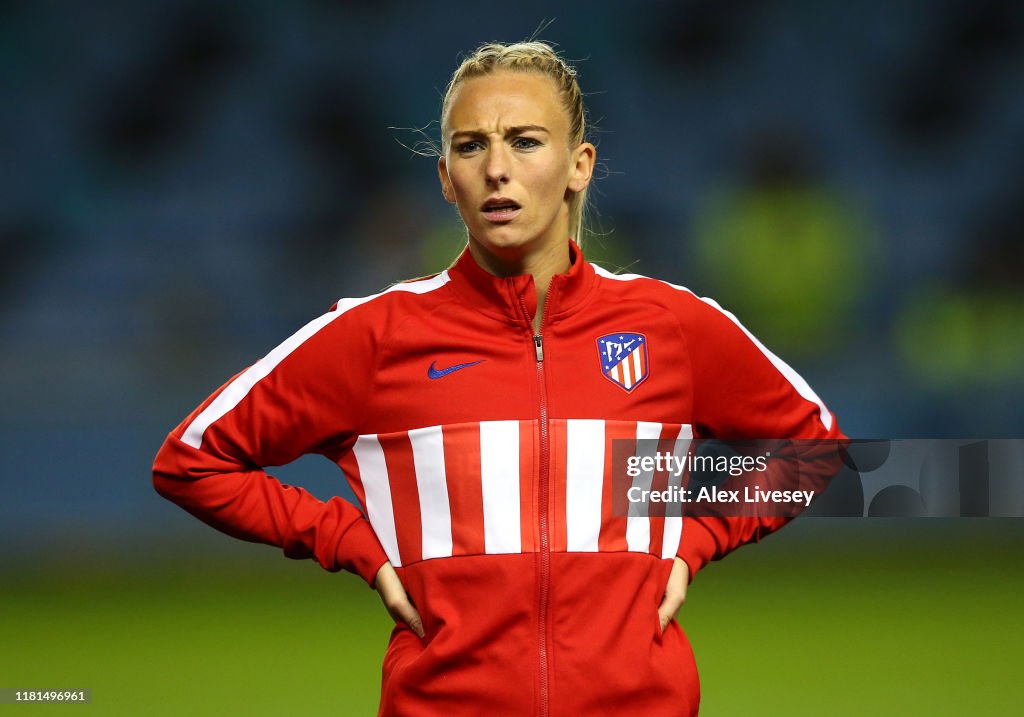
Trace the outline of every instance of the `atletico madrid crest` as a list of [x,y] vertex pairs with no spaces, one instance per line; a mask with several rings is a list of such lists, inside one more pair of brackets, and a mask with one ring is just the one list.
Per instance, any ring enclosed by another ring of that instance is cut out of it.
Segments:
[[649,368],[646,337],[638,333],[621,332],[600,337],[597,341],[603,375],[629,393],[649,376]]

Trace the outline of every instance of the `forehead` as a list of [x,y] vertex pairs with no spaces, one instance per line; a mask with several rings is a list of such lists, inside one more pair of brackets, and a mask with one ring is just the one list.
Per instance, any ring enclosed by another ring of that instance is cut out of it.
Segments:
[[454,90],[447,116],[447,128],[449,132],[476,130],[493,130],[500,126],[516,126],[534,124],[545,126],[554,133],[567,130],[568,120],[555,81],[545,75],[534,72],[500,71],[464,80]]

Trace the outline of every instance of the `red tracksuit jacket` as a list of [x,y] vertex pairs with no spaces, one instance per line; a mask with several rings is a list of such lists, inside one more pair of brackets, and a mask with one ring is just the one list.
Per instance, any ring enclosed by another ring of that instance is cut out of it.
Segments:
[[[611,510],[609,465],[612,439],[658,438],[671,442],[696,437],[841,438],[833,416],[806,383],[715,303],[674,285],[635,275],[615,276],[586,261],[573,243],[571,270],[552,280],[539,337],[530,328],[537,301],[531,276],[499,278],[484,272],[466,251],[453,267],[435,277],[399,284],[376,296],[341,301],[217,391],[172,431],[156,457],[153,481],[158,492],[217,528],[236,537],[280,546],[290,558],[312,557],[327,570],[348,569],[370,581],[389,558],[423,618],[424,641],[402,625],[395,628],[384,661],[380,715],[687,715],[697,713],[699,686],[694,657],[684,633],[674,620],[662,635],[657,611],[675,555],[685,559],[691,572],[783,524],[782,518],[625,518]],[[319,453],[339,464],[366,514],[337,496],[326,502],[268,476],[261,467],[285,464],[306,453]]]

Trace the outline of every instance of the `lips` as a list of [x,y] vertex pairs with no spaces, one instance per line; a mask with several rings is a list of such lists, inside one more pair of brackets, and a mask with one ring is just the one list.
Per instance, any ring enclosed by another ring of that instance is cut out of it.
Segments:
[[521,210],[521,206],[512,199],[501,197],[495,197],[487,200],[481,207],[481,211],[486,218],[493,222],[505,222],[509,221],[519,214]]

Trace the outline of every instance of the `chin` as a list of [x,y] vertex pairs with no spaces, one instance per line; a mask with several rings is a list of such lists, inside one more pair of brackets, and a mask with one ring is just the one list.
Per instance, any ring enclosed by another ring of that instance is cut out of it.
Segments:
[[535,243],[535,238],[528,237],[522,232],[513,230],[509,227],[501,227],[495,228],[491,227],[472,235],[476,242],[482,247],[493,253],[503,253],[526,248]]

